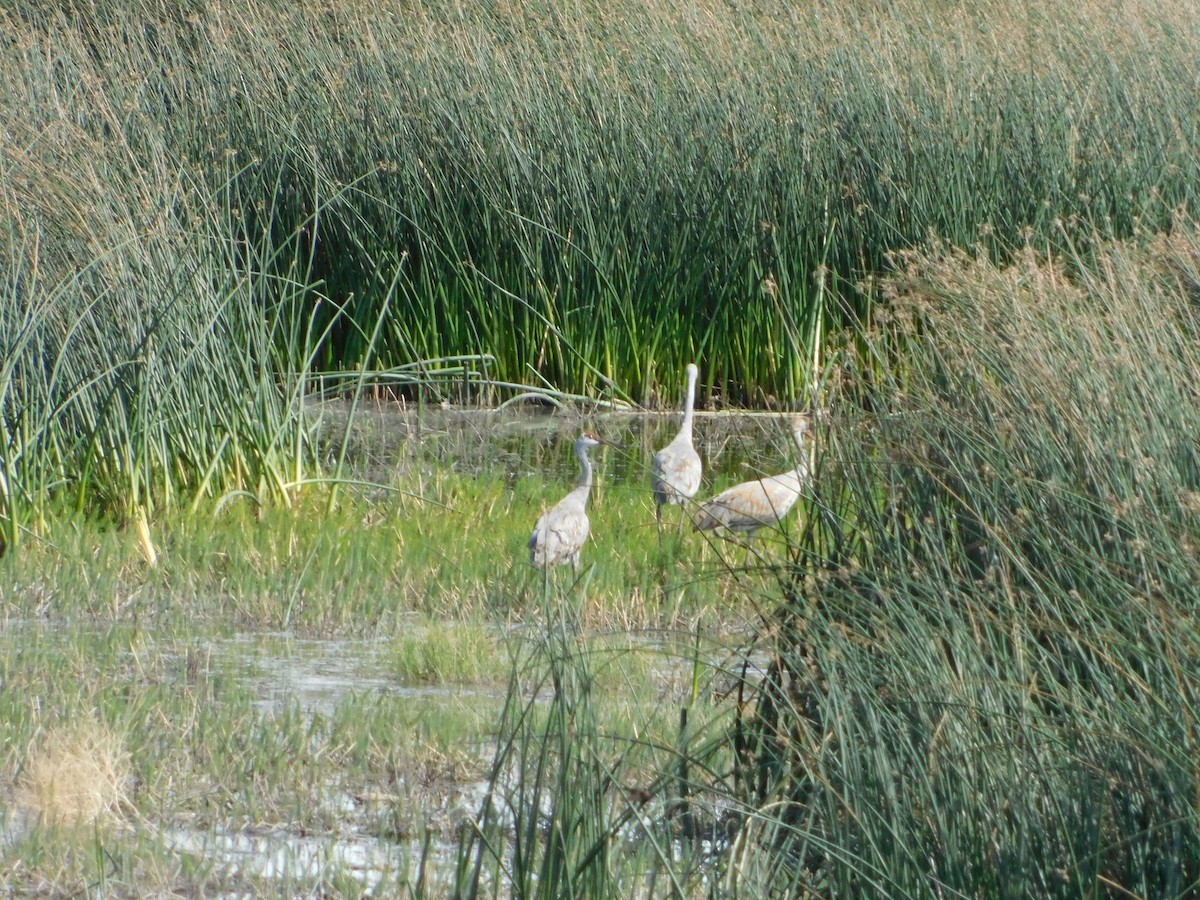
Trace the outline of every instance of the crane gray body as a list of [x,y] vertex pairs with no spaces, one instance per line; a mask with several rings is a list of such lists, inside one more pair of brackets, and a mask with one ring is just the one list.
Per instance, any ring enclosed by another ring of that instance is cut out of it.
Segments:
[[808,416],[798,416],[793,419],[792,428],[799,455],[797,467],[789,472],[741,483],[725,490],[701,504],[693,519],[694,528],[699,531],[709,530],[739,532],[750,535],[763,526],[775,524],[782,520],[795,504],[809,480],[809,462],[807,454],[806,437],[810,423]]
[[692,435],[694,398],[698,369],[694,364],[687,364],[687,385],[683,419],[678,435],[654,456],[652,464],[652,479],[656,516],[661,522],[661,507],[666,504],[682,504],[694,497],[700,487],[702,472],[701,460],[693,445]]
[[590,524],[586,509],[592,483],[592,467],[586,451],[602,442],[590,433],[586,432],[575,441],[574,451],[580,462],[581,474],[577,486],[538,519],[528,543],[531,563],[541,569],[569,562],[577,572],[580,564],[580,551],[589,534]]

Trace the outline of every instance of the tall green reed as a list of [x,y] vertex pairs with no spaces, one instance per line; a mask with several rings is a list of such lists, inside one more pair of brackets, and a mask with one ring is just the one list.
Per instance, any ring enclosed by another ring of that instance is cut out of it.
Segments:
[[[1196,122],[1188,84],[1200,35],[1185,3],[1161,0],[1116,24],[1104,5],[989,1],[951,8],[928,0],[879,5],[587,5],[571,10],[535,5],[446,5],[414,11],[384,4],[236,4],[217,16],[131,0],[113,7],[18,5],[7,20],[16,37],[6,51],[10,108],[32,108],[42,130],[73,120],[87,124],[49,168],[60,173],[74,156],[111,157],[108,131],[139,168],[157,154],[210,177],[226,148],[262,162],[237,181],[242,207],[275,197],[281,238],[302,229],[312,276],[348,304],[342,319],[326,306],[318,325],[331,329],[321,365],[347,369],[361,362],[385,305],[389,312],[376,346],[386,364],[469,353],[493,354],[493,378],[651,399],[686,361],[701,359],[705,392],[725,402],[791,401],[807,388],[822,332],[865,313],[871,298],[853,289],[861,275],[887,268],[887,253],[936,233],[958,244],[1017,244],[1024,228],[1053,241],[1055,221],[1098,222],[1119,235],[1139,223],[1165,225],[1173,208],[1194,205]],[[337,198],[307,227],[317,195]],[[99,98],[113,113],[102,118],[86,113]],[[404,269],[390,301],[390,274]]]
[[307,275],[298,232],[289,240],[265,233],[275,224],[273,208],[259,209],[260,225],[225,199],[181,178],[172,183],[157,182],[145,208],[118,208],[109,219],[95,219],[97,255],[78,272],[55,272],[50,222],[9,221],[0,340],[5,362],[0,374],[4,484],[0,500],[6,546],[17,544],[22,529],[41,518],[49,507],[67,505],[120,519],[145,516],[157,509],[196,505],[234,491],[282,501],[316,466],[303,412],[313,349],[319,342],[312,313],[328,301]]
[[[674,836],[678,787],[673,778],[680,749],[661,743],[654,728],[639,709],[633,735],[605,726],[613,675],[640,650],[622,642],[606,652],[588,644],[573,606],[588,587],[578,583],[569,590],[543,584],[540,632],[515,657],[485,795],[476,816],[461,828],[454,894],[462,897],[498,892],[517,897],[657,896],[685,891],[696,872],[691,853],[681,853]],[[711,723],[695,728],[701,735]]]

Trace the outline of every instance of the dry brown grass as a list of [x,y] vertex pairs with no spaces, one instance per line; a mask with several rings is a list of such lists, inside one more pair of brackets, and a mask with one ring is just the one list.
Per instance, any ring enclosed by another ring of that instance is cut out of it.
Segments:
[[121,736],[102,723],[90,719],[56,726],[43,734],[29,749],[25,768],[17,783],[15,799],[18,805],[39,823],[57,825],[87,824],[113,819],[118,813],[131,777],[129,755]]

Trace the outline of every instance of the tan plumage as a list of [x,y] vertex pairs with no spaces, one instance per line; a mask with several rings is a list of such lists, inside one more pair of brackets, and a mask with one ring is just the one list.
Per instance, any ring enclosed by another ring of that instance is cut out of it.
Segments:
[[809,465],[806,442],[811,419],[806,415],[798,415],[793,419],[792,428],[799,455],[796,468],[786,473],[742,483],[729,488],[701,504],[693,519],[694,528],[699,531],[715,530],[741,532],[751,534],[763,526],[777,523],[784,518],[796,502],[809,479]]
[[587,455],[588,449],[602,442],[592,434],[586,431],[575,441],[574,450],[581,464],[581,474],[576,488],[538,519],[528,544],[532,564],[539,568],[570,562],[575,570],[579,569],[581,548],[589,534],[590,524],[585,510],[592,483],[592,467]]
[[693,409],[698,367],[690,362],[686,368],[687,385],[683,419],[678,435],[655,455],[652,464],[652,478],[656,517],[661,523],[661,507],[665,504],[681,504],[694,497],[700,485],[703,465],[692,443]]

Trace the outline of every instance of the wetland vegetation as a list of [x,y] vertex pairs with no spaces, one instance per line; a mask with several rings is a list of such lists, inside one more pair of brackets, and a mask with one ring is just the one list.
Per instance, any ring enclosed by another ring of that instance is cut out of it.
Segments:
[[[0,884],[13,895],[536,896],[1194,896],[1200,881],[1197,742],[1200,230],[1196,227],[1200,26],[1189,4],[1029,2],[480,4],[65,1],[0,9]],[[647,466],[676,420],[635,406],[674,407],[689,360],[702,372],[697,437],[707,472],[698,500],[741,480],[795,465],[783,410],[818,407],[812,486],[782,525],[738,545],[655,523]],[[570,443],[584,426],[603,436],[581,573],[532,571],[524,547],[537,515],[575,480]],[[544,407],[502,403],[539,392]]]

